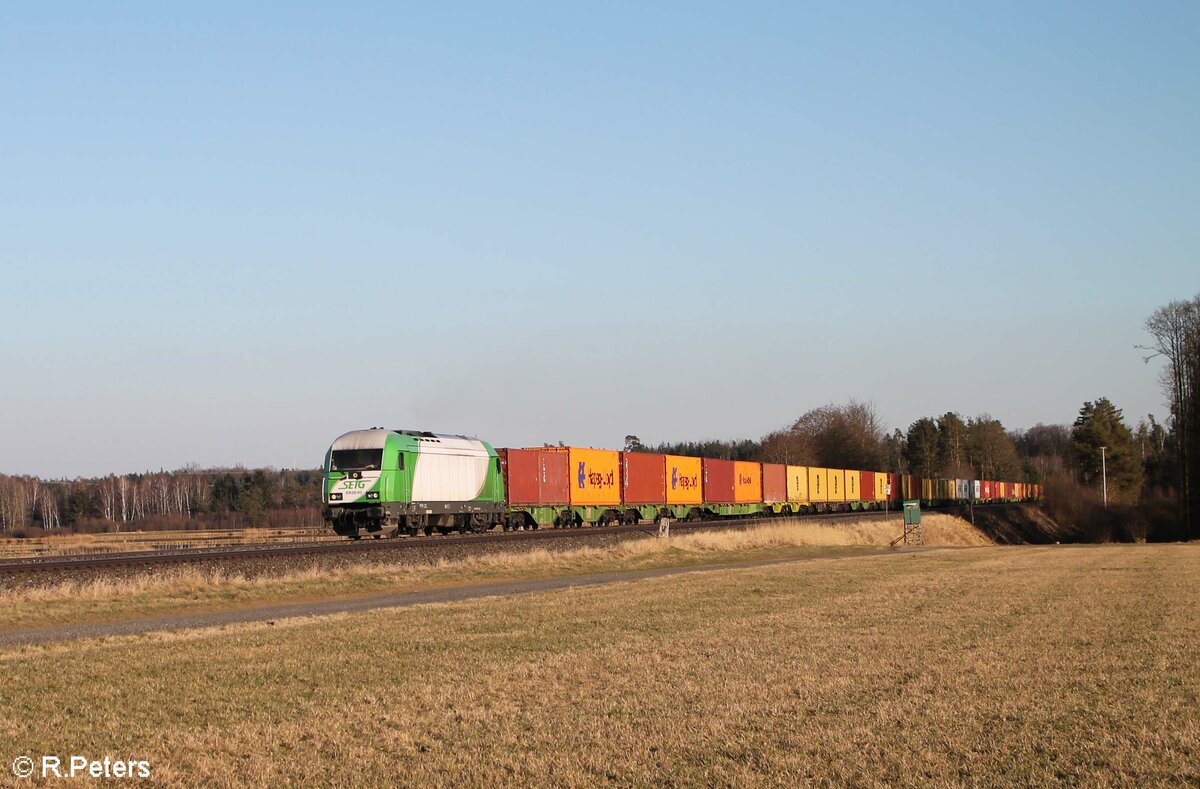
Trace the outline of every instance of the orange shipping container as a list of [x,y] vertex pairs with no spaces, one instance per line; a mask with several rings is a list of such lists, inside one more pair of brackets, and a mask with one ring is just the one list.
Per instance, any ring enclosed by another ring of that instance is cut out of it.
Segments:
[[735,503],[747,503],[762,502],[762,465],[756,462],[736,461],[735,466]]
[[809,502],[808,483],[808,468],[803,466],[796,466],[788,465],[786,469],[787,477],[787,501],[805,503]]
[[668,455],[666,459],[666,472],[667,484],[666,499],[668,504],[700,504],[703,500],[703,492],[701,482],[702,460],[698,458]]
[[620,453],[616,451],[585,448],[570,447],[558,450],[568,452],[570,501],[571,505],[590,506],[620,506],[621,499]]
[[883,501],[887,499],[887,494],[888,474],[873,471],[875,479],[874,500],[879,501]]
[[845,470],[845,497],[847,501],[860,501],[860,472],[855,470]]

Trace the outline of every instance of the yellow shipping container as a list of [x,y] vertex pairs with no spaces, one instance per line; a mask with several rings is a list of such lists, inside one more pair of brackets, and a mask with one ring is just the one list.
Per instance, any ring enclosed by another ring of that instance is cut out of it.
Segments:
[[845,489],[845,479],[846,471],[839,469],[828,469],[828,501],[833,502],[840,502],[846,500]]
[[735,482],[734,495],[736,503],[747,503],[762,502],[762,465],[756,462],[738,461],[735,464]]
[[856,470],[846,470],[845,473],[846,486],[845,491],[847,501],[855,502],[861,500],[860,491],[860,472]]
[[932,500],[934,497],[934,493],[933,489],[935,480],[927,478],[921,478],[921,500]]
[[666,455],[666,474],[667,482],[666,501],[670,504],[700,504],[703,500],[703,494],[701,482],[702,468],[702,458]]
[[887,490],[888,478],[886,473],[874,472],[874,499],[877,501],[883,501],[887,499]]
[[619,470],[619,451],[570,447],[568,475],[570,493],[570,501],[572,505],[608,506],[621,504],[621,480]]
[[809,501],[808,468],[803,466],[796,466],[788,465],[786,469],[787,485],[787,501],[792,502],[806,503]]
[[828,479],[828,470],[823,468],[809,467],[808,472],[810,502],[823,502],[828,501],[828,492],[829,488]]

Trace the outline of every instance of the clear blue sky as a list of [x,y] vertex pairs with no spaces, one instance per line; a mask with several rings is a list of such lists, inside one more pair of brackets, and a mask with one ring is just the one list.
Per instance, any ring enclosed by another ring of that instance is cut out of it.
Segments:
[[631,431],[647,442],[706,437],[757,437],[824,403],[866,399],[892,427],[949,410],[992,414],[1011,427],[1071,421],[1084,400],[1108,395],[1129,417],[1164,412],[1156,371],[1133,349],[1153,308],[1200,291],[1200,3],[776,3],[256,4],[216,3],[10,4],[0,11],[0,323],[0,472],[69,476],[218,464],[316,466],[334,435],[373,424],[475,434],[505,446],[553,441],[615,447]]

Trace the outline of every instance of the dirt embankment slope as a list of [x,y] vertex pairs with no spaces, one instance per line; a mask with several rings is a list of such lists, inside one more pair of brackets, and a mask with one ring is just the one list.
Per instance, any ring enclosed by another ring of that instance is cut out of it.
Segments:
[[[975,507],[973,513],[974,525],[998,544],[1045,544],[1087,541],[1085,535],[1075,529],[1062,526],[1049,517],[1039,506],[1031,504],[1007,504]],[[954,513],[968,522],[973,521],[970,508],[962,507]]]

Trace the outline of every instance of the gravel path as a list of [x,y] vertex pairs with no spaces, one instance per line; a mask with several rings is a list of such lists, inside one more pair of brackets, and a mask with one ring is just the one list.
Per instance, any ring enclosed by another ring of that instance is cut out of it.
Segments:
[[235,624],[314,616],[483,598],[638,580],[696,572],[764,567],[783,563],[940,550],[945,548],[885,549],[690,567],[664,568],[497,582],[375,595],[364,597],[270,605],[236,610],[169,615],[108,622],[92,623],[0,632],[0,648],[83,639],[138,635],[153,632],[218,627]]

